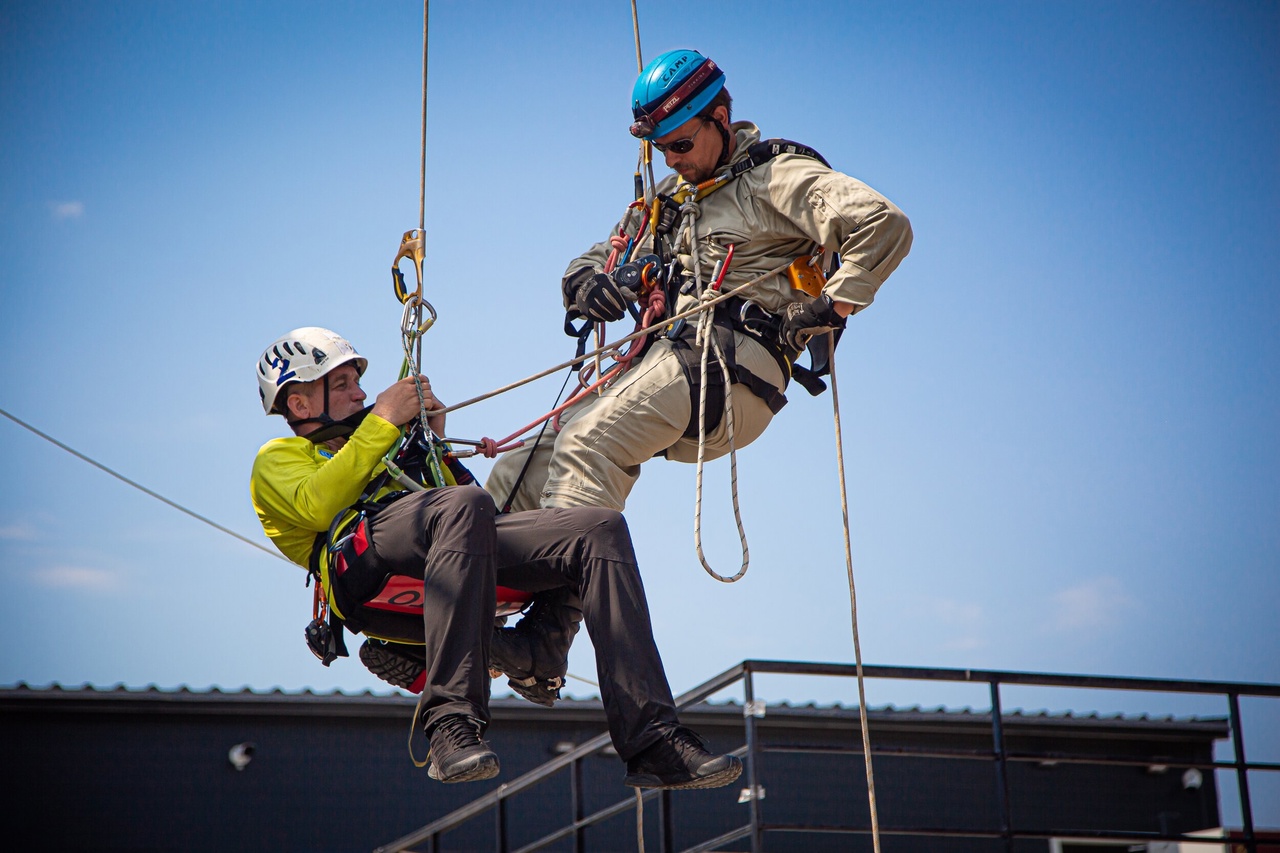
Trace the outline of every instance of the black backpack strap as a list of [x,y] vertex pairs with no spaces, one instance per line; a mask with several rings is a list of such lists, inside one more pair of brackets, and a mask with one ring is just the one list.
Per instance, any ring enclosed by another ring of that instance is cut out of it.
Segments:
[[831,168],[827,160],[816,150],[804,144],[780,138],[772,138],[755,143],[748,148],[748,156],[734,164],[731,170],[732,176],[735,177],[751,169],[768,162],[781,154],[793,154],[812,158]]

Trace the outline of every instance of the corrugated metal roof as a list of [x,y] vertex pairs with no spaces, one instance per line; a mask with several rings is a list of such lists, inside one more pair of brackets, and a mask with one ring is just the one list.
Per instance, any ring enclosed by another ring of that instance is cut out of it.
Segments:
[[[110,705],[188,702],[195,705],[232,704],[259,707],[268,705],[290,707],[298,711],[318,707],[368,710],[380,706],[389,710],[417,704],[417,697],[392,689],[385,691],[316,691],[308,688],[289,692],[279,687],[262,690],[245,687],[229,690],[220,687],[194,688],[184,684],[170,689],[151,684],[144,687],[130,687],[120,682],[107,688],[86,684],[71,686],[54,683],[39,686],[22,682],[9,686],[0,686],[0,704],[62,699],[74,704],[83,701]],[[1188,716],[1037,710],[1005,709],[1002,719],[1011,722],[1100,726],[1193,727],[1226,732],[1225,717]],[[868,707],[868,713],[881,720],[922,723],[929,722],[982,722],[991,720],[989,709],[888,705]],[[842,719],[858,715],[857,705],[783,702],[767,704],[768,716],[796,719]],[[684,712],[691,715],[722,715],[728,710],[740,716],[742,703],[733,698],[722,702],[700,703]],[[514,697],[499,697],[492,700],[491,707],[512,712],[555,713]],[[600,713],[600,699],[564,698],[555,707],[562,712]]]

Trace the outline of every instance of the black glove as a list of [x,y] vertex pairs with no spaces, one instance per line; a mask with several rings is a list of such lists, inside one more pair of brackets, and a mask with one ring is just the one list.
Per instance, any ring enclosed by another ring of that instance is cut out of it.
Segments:
[[611,277],[603,273],[597,273],[579,280],[573,301],[578,311],[584,316],[595,321],[614,321],[622,319],[625,315],[628,302],[634,299],[634,294],[628,296],[628,291],[615,283]]
[[829,296],[823,295],[806,304],[794,303],[787,304],[781,313],[782,322],[779,334],[781,344],[790,351],[798,353],[803,351],[814,336],[831,331],[836,328],[843,328],[845,320],[836,311],[833,302]]

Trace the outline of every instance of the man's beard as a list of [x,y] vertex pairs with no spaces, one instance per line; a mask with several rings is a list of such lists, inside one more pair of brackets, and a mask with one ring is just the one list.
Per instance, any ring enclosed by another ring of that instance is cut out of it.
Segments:
[[684,181],[693,184],[699,184],[713,177],[714,173],[714,169],[700,170],[694,169],[687,172],[678,170],[677,172]]

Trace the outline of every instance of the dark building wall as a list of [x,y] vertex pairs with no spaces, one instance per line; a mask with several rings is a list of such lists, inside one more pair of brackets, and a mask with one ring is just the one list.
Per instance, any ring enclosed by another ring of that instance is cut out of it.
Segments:
[[[405,698],[102,693],[0,691],[5,772],[0,779],[14,849],[126,851],[367,851],[417,829],[473,800],[496,783],[439,785],[410,763],[406,745],[413,702]],[[1212,772],[1198,791],[1182,791],[1178,765],[1207,761],[1221,724],[1172,726],[1070,725],[1008,720],[1010,753],[1065,756],[1125,755],[1172,765],[1164,775],[1141,768],[1028,762],[1011,764],[1010,785],[1016,827],[1067,831],[1073,828],[1179,832],[1215,826],[1218,818]],[[865,775],[855,711],[825,717],[772,709],[760,723],[762,803],[767,850],[809,853],[870,849],[869,838],[811,831],[815,827],[866,827],[868,820]],[[1000,824],[995,772],[991,751],[990,727],[965,715],[880,713],[871,718],[875,768],[881,826],[888,831],[929,827],[994,832]],[[594,703],[567,703],[550,711],[514,700],[496,702],[489,738],[504,764],[500,785],[554,758],[558,744],[580,744],[604,731],[603,715]],[[737,802],[741,784],[718,790],[677,792],[646,805],[648,849],[659,849],[657,812],[668,809],[675,850],[710,839],[749,822],[748,806]],[[623,764],[610,752],[590,757],[580,764],[585,814],[625,801],[629,810],[583,833],[588,850],[635,850],[634,793],[622,785]],[[508,802],[508,841],[514,850],[570,822],[570,773],[562,772]],[[744,730],[740,708],[731,706],[684,715],[721,752],[743,746]],[[441,838],[440,850],[496,850],[496,822],[490,813]],[[938,840],[899,836],[886,850],[947,853],[1004,849],[1000,843],[981,839]],[[242,772],[232,768],[227,751],[242,741],[255,744],[253,759]],[[1018,851],[1047,850],[1047,842],[1025,842]],[[940,752],[972,756],[962,761],[929,756]],[[547,849],[572,850],[568,840]]]
[[[1015,830],[1061,836],[1105,830],[1173,834],[1218,826],[1219,816],[1212,773],[1205,772],[1200,789],[1184,790],[1180,776],[1186,767],[1211,761],[1213,735],[1207,726],[1200,738],[1117,721],[1111,725],[1069,720],[1055,726],[1033,719],[1006,719],[1010,815]],[[871,721],[879,824],[884,834],[941,828],[974,833],[999,833],[1001,825],[997,773],[989,723],[937,716],[934,722],[908,719]],[[792,719],[762,724],[760,774],[767,791],[761,811],[767,825],[864,828],[870,824],[865,768],[857,726],[805,725]],[[837,851],[871,849],[869,840],[825,833],[775,830],[767,845],[768,850]],[[1004,851],[1002,840],[917,838],[901,834],[889,849],[911,851]],[[1104,757],[1136,760],[1141,766],[1075,763]],[[1045,840],[1019,842],[1017,850],[1047,851]],[[1169,768],[1154,774],[1147,768],[1157,762]]]

